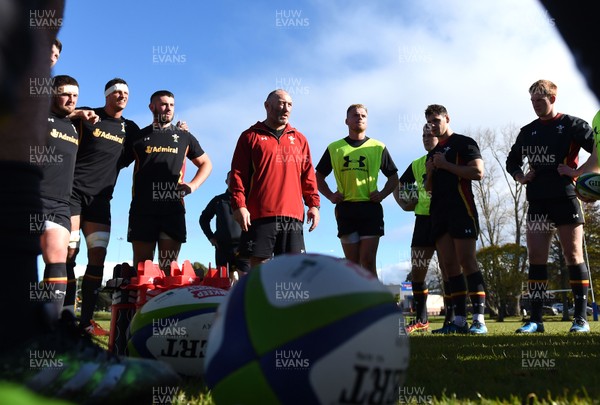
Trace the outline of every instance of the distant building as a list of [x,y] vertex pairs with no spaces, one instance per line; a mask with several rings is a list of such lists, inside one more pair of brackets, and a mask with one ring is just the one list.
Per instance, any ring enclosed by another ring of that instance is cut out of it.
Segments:
[[[409,315],[413,312],[414,307],[413,303],[412,284],[409,282],[404,282],[401,284],[389,284],[385,286],[395,295],[399,297],[400,306],[402,309],[404,314]],[[428,315],[436,316],[442,314],[444,309],[443,296],[436,294],[429,294],[427,301]]]

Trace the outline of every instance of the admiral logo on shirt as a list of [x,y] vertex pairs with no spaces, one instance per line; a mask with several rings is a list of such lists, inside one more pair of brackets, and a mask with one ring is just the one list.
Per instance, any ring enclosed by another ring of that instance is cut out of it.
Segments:
[[78,140],[76,137],[70,136],[59,131],[55,129],[52,129],[50,133],[50,137],[56,138],[70,142],[71,142],[77,145],[78,144]]
[[105,139],[123,144],[124,138],[122,138],[118,136],[110,134],[100,130],[101,129],[97,128],[93,131],[92,135],[97,138],[100,137]]
[[170,153],[177,154],[178,152],[178,147],[174,148],[169,146],[166,147],[162,146],[146,146],[145,152],[146,154],[159,153]]

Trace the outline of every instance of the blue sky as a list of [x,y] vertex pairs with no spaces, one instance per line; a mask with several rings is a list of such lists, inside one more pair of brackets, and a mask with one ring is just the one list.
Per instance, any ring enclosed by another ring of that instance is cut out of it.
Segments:
[[[530,84],[541,77],[552,80],[559,86],[558,109],[591,121],[599,105],[575,67],[571,55],[556,32],[552,18],[534,0],[509,0],[498,3],[470,0],[441,0],[315,1],[220,1],[176,0],[168,3],[151,0],[141,2],[108,0],[98,3],[68,0],[59,37],[65,46],[53,74],[70,74],[80,82],[79,106],[104,106],[103,87],[108,80],[122,76],[130,85],[130,100],[124,115],[142,127],[152,122],[148,106],[149,96],[157,89],[170,89],[176,96],[176,118],[186,121],[214,164],[212,175],[200,189],[186,198],[188,241],[183,247],[179,258],[206,263],[214,261],[214,251],[198,226],[198,216],[213,196],[224,191],[224,179],[238,135],[252,124],[265,118],[263,100],[273,88],[286,88],[295,101],[290,122],[308,137],[315,165],[329,143],[348,134],[344,121],[347,105],[363,102],[369,109],[368,135],[386,144],[400,172],[423,153],[420,135],[426,105],[439,102],[449,109],[453,131],[466,134],[478,128],[500,129],[510,124],[521,126],[535,119],[527,91]],[[378,257],[381,278],[387,283],[403,281],[409,256],[414,215],[402,211],[390,196],[384,202],[386,234],[381,240]],[[106,262],[131,260],[131,246],[126,240],[132,168],[121,171],[112,205],[113,228]],[[305,236],[307,251],[342,256],[331,204],[323,198],[319,228]],[[84,248],[77,263],[86,264]],[[192,164],[186,174],[192,178]]]

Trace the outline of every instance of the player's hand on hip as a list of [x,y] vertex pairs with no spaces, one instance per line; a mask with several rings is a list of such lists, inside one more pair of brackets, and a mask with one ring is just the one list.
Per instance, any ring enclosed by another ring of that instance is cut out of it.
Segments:
[[558,165],[557,170],[559,174],[563,176],[567,176],[571,178],[577,177],[578,175],[577,170],[574,169],[567,165],[561,163],[561,164]]
[[333,204],[337,204],[344,201],[344,197],[343,194],[338,191],[337,191],[333,193],[329,199]]
[[370,201],[373,202],[379,203],[383,200],[383,196],[382,193],[376,190],[370,193]]
[[182,197],[184,197],[193,192],[192,188],[186,183],[185,183],[178,184],[177,189],[177,190],[182,192]]

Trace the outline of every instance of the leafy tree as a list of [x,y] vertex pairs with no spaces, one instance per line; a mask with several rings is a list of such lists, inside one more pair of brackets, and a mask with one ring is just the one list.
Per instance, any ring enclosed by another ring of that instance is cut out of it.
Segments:
[[527,271],[527,253],[526,248],[517,244],[505,244],[501,246],[494,245],[482,248],[477,252],[477,258],[487,287],[486,300],[487,305],[490,310],[498,315],[497,321],[502,322],[507,315],[518,315],[519,299],[521,295],[523,283],[526,281]]

